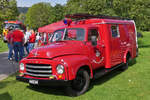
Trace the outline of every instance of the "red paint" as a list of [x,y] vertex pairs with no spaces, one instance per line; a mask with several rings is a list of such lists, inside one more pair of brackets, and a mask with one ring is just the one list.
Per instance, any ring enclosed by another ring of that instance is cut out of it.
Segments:
[[[55,42],[45,46],[42,46],[31,51],[31,53],[24,59],[19,63],[21,63],[27,64],[25,63],[35,64],[37,60],[39,62],[36,64],[50,64],[52,67],[52,75],[56,76],[55,80],[74,80],[78,71],[81,67],[88,66],[90,70],[91,74],[91,79],[93,76],[93,70],[95,70],[99,68],[111,68],[116,65],[121,63],[125,63],[126,61],[126,57],[127,53],[130,53],[132,59],[136,57],[137,42],[136,41],[136,32],[134,22],[131,20],[124,20],[104,19],[85,19],[87,20],[82,20],[75,22],[71,23],[68,27],[67,25],[56,29],[65,29],[63,28],[70,29],[79,28],[84,29],[85,33],[84,39],[83,41],[71,40],[67,40]],[[89,32],[95,31],[95,29],[98,33],[97,40],[97,45],[92,45],[92,44],[89,38],[90,37]],[[62,78],[60,79],[58,77],[59,75],[56,70],[56,66],[61,63],[64,67],[65,72],[62,74]],[[48,78],[44,78],[34,77],[29,75],[25,75],[24,77],[36,79],[50,79]],[[112,37],[112,34],[115,33],[115,27],[118,31],[119,35],[116,36],[118,37]],[[70,35],[70,37],[76,37],[75,33],[77,32],[73,31],[72,31]],[[23,72],[26,73],[26,70]]]

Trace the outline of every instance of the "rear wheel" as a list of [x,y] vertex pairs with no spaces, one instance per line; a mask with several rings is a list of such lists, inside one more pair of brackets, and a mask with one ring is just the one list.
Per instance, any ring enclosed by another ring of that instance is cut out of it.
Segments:
[[131,55],[127,54],[126,59],[126,64],[125,62],[121,68],[119,69],[123,71],[127,69],[128,69],[129,62],[130,58],[130,56]]
[[86,92],[88,89],[90,81],[90,79],[89,75],[87,71],[83,69],[79,70],[75,79],[74,79],[69,87],[67,87],[66,91],[69,96],[78,96]]

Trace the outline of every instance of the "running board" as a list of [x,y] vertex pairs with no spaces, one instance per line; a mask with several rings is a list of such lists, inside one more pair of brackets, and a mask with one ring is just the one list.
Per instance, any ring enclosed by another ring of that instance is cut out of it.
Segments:
[[105,68],[98,70],[95,71],[94,78],[95,79],[99,78],[104,75],[118,68],[124,64],[125,63],[122,63],[118,65],[111,68]]

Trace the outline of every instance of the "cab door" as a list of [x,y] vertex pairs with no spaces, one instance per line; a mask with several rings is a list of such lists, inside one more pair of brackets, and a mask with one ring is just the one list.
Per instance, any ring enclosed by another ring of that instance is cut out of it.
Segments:
[[88,37],[87,41],[88,39],[87,46],[87,47],[90,53],[89,56],[93,69],[96,69],[101,67],[104,66],[104,45],[102,40],[100,36],[100,30],[99,32],[98,28],[89,28],[88,31]]

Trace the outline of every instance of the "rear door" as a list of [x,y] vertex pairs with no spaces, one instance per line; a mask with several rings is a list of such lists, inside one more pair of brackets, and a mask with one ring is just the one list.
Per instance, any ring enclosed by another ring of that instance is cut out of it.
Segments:
[[118,64],[122,62],[121,48],[120,44],[121,46],[120,41],[121,43],[120,39],[119,26],[120,25],[115,24],[117,25],[113,24],[109,26],[111,38],[110,49],[111,47],[110,53],[111,51],[111,66],[113,66]]
[[128,31],[126,26],[122,24],[123,25],[119,25],[120,41],[121,42],[121,46],[120,44],[121,49],[122,61],[123,59],[124,53],[126,52],[127,46],[129,40],[129,36]]

